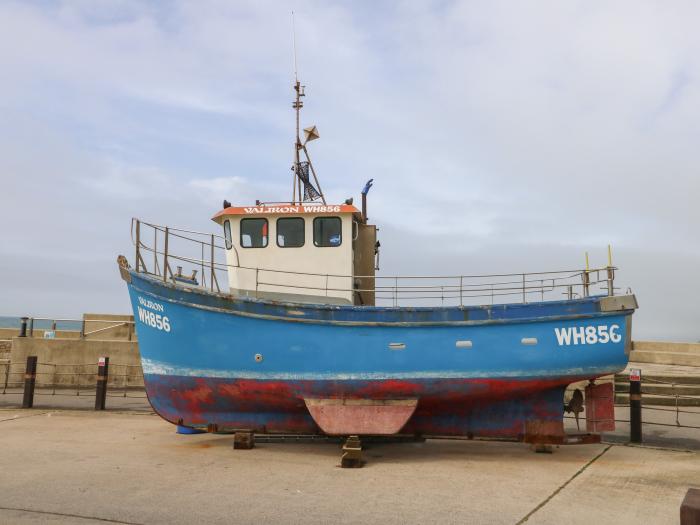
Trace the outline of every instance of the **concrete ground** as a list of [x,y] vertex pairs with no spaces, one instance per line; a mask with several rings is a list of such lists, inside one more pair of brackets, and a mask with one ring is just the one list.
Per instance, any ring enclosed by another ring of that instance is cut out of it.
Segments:
[[0,408],[0,523],[364,523],[456,523],[533,524],[678,523],[680,504],[689,486],[700,487],[700,457],[696,450],[677,450],[608,444],[559,447],[553,454],[536,454],[521,443],[441,440],[432,439],[422,443],[372,443],[364,454],[368,464],[363,469],[339,469],[340,447],[333,443],[259,443],[254,450],[232,450],[232,436],[205,434],[189,436],[175,434],[174,427],[148,411],[115,406],[106,412],[42,408],[40,403],[33,409]]

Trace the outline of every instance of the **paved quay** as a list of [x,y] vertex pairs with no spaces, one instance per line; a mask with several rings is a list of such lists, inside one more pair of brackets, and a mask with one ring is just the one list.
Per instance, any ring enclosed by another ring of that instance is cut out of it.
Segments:
[[259,443],[254,450],[232,450],[232,436],[207,434],[188,436],[175,434],[174,427],[146,410],[109,410],[104,412],[43,408],[37,403],[36,409],[1,408],[0,415],[2,446],[0,473],[0,523],[386,523],[491,523],[495,524],[628,523],[678,524],[679,508],[688,486],[700,487],[700,457],[697,451],[638,447],[609,444],[559,447],[553,454],[535,454],[524,443],[432,440],[421,443],[371,444],[365,454],[368,465],[361,469],[339,469],[339,445],[332,443]]

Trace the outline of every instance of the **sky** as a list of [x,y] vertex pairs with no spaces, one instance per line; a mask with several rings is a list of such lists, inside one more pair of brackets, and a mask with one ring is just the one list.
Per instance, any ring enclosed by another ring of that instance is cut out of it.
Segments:
[[633,325],[635,339],[700,341],[700,205],[700,57],[700,4],[692,1],[366,2],[127,1],[18,2],[3,0],[0,11],[0,314],[76,318],[84,312],[129,312],[128,296],[114,261],[122,253],[133,259],[129,229],[131,217],[173,226],[219,233],[210,218],[226,199],[236,204],[289,199],[294,134],[291,11],[295,10],[298,75],[307,88],[301,125],[317,125],[322,138],[308,146],[329,202],[358,196],[367,178],[376,180],[369,196],[369,218],[380,226],[382,274],[473,274],[582,268],[587,251],[593,266],[604,266],[611,243],[619,285],[636,293],[640,306]]

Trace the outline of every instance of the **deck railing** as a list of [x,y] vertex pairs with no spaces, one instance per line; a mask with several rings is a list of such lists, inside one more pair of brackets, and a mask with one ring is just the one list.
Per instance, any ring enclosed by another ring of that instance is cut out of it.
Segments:
[[[248,273],[255,284],[255,293],[281,291],[314,296],[326,296],[352,292],[375,292],[377,304],[399,306],[428,304],[455,305],[511,303],[578,298],[604,294],[611,296],[616,292],[614,281],[617,268],[610,264],[606,267],[558,271],[479,275],[416,276],[355,275],[325,274],[241,266],[235,245],[231,248],[236,264],[226,263],[224,239],[221,235],[167,227],[132,219],[132,241],[135,247],[135,271],[159,277],[165,282],[179,282],[217,292],[223,291],[220,283],[227,283],[224,273],[231,269]],[[182,264],[189,264],[193,272],[190,276],[182,274]],[[360,288],[356,284],[369,281],[375,284],[374,288]],[[351,286],[343,286],[338,283],[349,282]],[[172,266],[177,265],[178,271],[173,273]]]

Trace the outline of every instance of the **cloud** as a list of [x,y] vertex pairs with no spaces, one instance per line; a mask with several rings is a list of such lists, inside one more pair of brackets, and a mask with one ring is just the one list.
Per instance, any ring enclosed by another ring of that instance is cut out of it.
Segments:
[[[237,203],[288,198],[293,135],[290,9],[297,12],[297,45],[301,79],[308,84],[302,124],[318,124],[322,138],[309,147],[327,197],[337,202],[356,194],[369,177],[376,180],[369,197],[370,217],[382,226],[383,272],[481,273],[579,266],[587,250],[604,264],[606,245],[612,242],[622,281],[639,291],[641,306],[635,328],[637,337],[700,339],[692,313],[700,281],[694,269],[700,259],[697,237],[700,151],[696,144],[700,129],[700,46],[694,25],[700,10],[695,3],[548,3],[534,4],[451,2],[366,3],[180,2],[112,2],[3,3],[0,7],[0,63],[5,79],[0,85],[0,177],[3,185],[2,218],[4,276],[32,268],[31,287],[71,292],[71,302],[49,294],[34,314],[77,315],[83,310],[125,310],[129,305],[112,268],[115,254],[129,251],[128,222],[132,216],[199,230],[212,230],[209,219],[225,198]],[[4,277],[5,314],[38,307],[26,299],[29,283]]]

